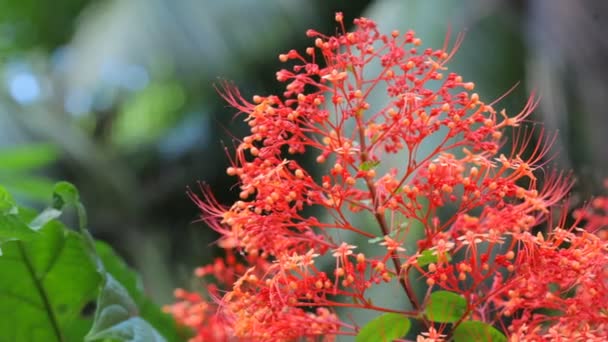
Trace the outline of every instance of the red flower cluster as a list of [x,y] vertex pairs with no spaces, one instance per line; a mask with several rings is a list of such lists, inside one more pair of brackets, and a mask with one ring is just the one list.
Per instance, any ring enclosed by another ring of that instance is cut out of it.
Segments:
[[[532,97],[521,112],[513,116],[497,111],[473,92],[474,84],[445,68],[460,42],[452,49],[423,49],[414,32],[381,34],[372,20],[356,18],[354,32],[346,32],[341,13],[335,15],[343,33],[330,37],[309,29],[315,44],[302,54],[292,50],[278,57],[293,66],[277,72],[277,80],[286,84],[283,96],[255,96],[250,104],[231,86],[224,87],[223,97],[244,115],[252,133],[242,139],[227,173],[238,178],[241,199],[229,207],[222,207],[207,190],[197,202],[207,223],[221,235],[220,247],[241,251],[249,265],[243,266],[230,257],[227,265],[218,261],[200,274],[215,274],[227,292],[223,295],[212,285],[208,299],[178,290],[178,303],[169,308],[179,321],[196,329],[198,335],[193,341],[225,340],[232,336],[256,340],[329,339],[338,334],[356,335],[361,326],[337,315],[336,307],[398,313],[421,321],[428,329],[417,338],[438,340],[443,336],[450,336],[459,324],[472,319],[492,325],[517,341],[562,337],[604,340],[608,333],[607,247],[605,242],[591,232],[561,227],[541,235],[530,231],[548,218],[552,207],[561,201],[570,189],[570,178],[540,169],[553,139],[533,139],[533,131],[518,128],[537,104]],[[424,314],[431,293],[438,289],[454,292],[466,300],[467,308],[460,319],[450,325],[434,323],[432,317]],[[399,286],[412,307],[411,311],[375,306],[365,292],[380,282]],[[318,164],[328,166],[320,176],[313,175],[290,156],[307,152],[315,153]],[[355,232],[376,245],[372,255],[352,241],[341,240],[337,231]],[[385,154],[403,154],[403,165],[381,173],[379,165]],[[406,250],[403,244],[415,227],[423,227],[424,235],[414,250]],[[506,128],[516,128],[510,155],[500,154]],[[370,214],[377,227],[361,226],[349,219],[351,213]],[[383,107],[373,108],[368,100],[377,91],[390,97]],[[412,281],[422,274],[428,295],[417,296]],[[330,220],[304,215],[306,209],[323,210]],[[333,269],[322,268],[318,260],[333,259]],[[381,72],[372,74],[368,67],[380,64]],[[546,174],[541,184],[536,177]],[[451,215],[441,216],[446,207]],[[424,148],[433,140],[432,149]]]

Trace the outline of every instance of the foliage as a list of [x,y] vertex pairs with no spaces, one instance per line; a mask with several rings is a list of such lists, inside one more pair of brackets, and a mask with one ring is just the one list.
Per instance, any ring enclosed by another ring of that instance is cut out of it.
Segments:
[[48,166],[58,158],[58,151],[53,145],[47,144],[30,144],[11,147],[7,147],[0,149],[0,184],[2,184],[10,191],[16,195],[29,200],[41,201],[46,200],[53,186],[53,182],[47,178],[42,176],[37,175],[33,172],[43,167]]
[[20,50],[27,49],[45,47],[54,47],[66,43],[73,29],[73,25],[71,25],[79,12],[91,1],[87,0],[67,0],[56,2],[41,2],[34,0],[25,0],[23,1],[3,1],[2,6],[3,10],[0,14],[0,22],[7,32],[11,32],[12,39],[5,39],[0,42],[0,49],[4,52],[20,52]]
[[456,293],[447,291],[434,291],[429,297],[426,307],[426,314],[429,320],[442,323],[453,323],[457,322],[466,314],[468,306],[466,301],[463,297]]
[[379,316],[369,322],[363,327],[361,329],[357,335],[356,342],[388,341],[391,341],[395,339],[400,338],[406,335],[410,328],[411,324],[408,318],[401,314],[387,313]]
[[502,333],[492,326],[488,324],[483,322],[470,320],[471,321],[466,321],[459,325],[454,331],[454,338],[455,342],[462,342],[474,340],[476,341],[493,342],[506,342],[507,340],[505,336]]
[[[179,341],[179,336],[173,322],[162,314],[158,308],[154,309],[143,295],[142,288],[136,285],[136,277],[112,251],[108,246],[98,242],[96,246],[86,227],[86,213],[80,201],[78,192],[74,186],[65,182],[55,184],[53,192],[53,205],[39,213],[16,204],[5,188],[0,188],[0,247],[2,251],[0,258],[0,312],[4,313],[0,327],[3,338],[14,341],[95,341],[108,338],[117,341]],[[70,229],[59,220],[69,207],[75,208],[79,224],[76,230]]]

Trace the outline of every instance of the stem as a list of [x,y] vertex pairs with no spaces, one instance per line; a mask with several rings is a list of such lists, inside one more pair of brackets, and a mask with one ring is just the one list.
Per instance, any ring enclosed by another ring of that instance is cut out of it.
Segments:
[[324,303],[302,303],[301,305],[302,307],[307,306],[311,307],[318,306],[324,306],[339,307],[350,308],[371,310],[376,311],[388,313],[396,313],[401,314],[408,317],[416,319],[420,319],[421,314],[417,311],[409,311],[395,310],[383,307],[375,306],[369,303],[361,304],[338,302],[329,302]]
[[[384,216],[378,212],[378,204],[376,197],[377,192],[373,183],[369,178],[365,177],[366,186],[370,192],[372,200],[374,212],[374,216],[379,225],[383,235],[387,235],[390,233],[388,225]],[[363,123],[360,115],[356,115],[356,122],[358,130],[361,149],[360,159],[362,164],[368,161],[368,156],[366,150],[365,131],[364,133]],[[403,288],[409,301],[414,309],[419,312],[420,308],[414,293],[409,284],[405,279],[409,274],[406,272],[403,279],[399,279],[399,282]],[[391,251],[390,256],[396,269],[396,273],[400,275],[402,265],[395,251]]]

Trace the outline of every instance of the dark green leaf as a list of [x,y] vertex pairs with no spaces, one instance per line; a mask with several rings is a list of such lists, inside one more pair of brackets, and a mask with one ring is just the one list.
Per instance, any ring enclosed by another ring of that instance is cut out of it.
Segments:
[[379,342],[390,341],[402,337],[407,334],[411,326],[411,323],[407,317],[401,314],[395,313],[385,313],[375,318],[369,322],[361,329],[356,337],[356,342]]
[[124,286],[139,308],[140,316],[152,325],[161,334],[169,341],[175,342],[183,340],[183,336],[188,334],[184,332],[179,333],[176,323],[170,315],[163,313],[157,305],[144,296],[142,283],[137,274],[114,252],[110,246],[100,241],[96,241],[96,247],[97,253],[102,260],[105,270]]
[[[80,341],[92,323],[91,319],[82,314],[83,309],[96,298],[100,279],[86,249],[86,245],[80,235],[66,229],[59,221],[50,221],[37,233],[27,241],[16,241],[6,242],[3,246],[4,255],[0,257],[0,326],[1,336],[8,341]],[[10,217],[11,222],[26,226],[15,217]]]
[[437,291],[432,293],[427,304],[425,313],[429,320],[435,322],[448,323],[452,323],[460,320],[467,310],[467,301],[463,297],[456,293],[447,291]]
[[15,146],[8,148],[0,149],[0,170],[13,172],[17,171],[20,172],[39,168],[48,165],[57,159],[58,155],[58,151],[54,146],[47,144],[32,144],[28,145]]
[[494,327],[486,323],[479,321],[465,321],[458,325],[454,331],[454,341],[459,342],[477,341],[484,342],[506,342],[507,340],[506,336]]
[[106,274],[105,284],[98,299],[93,327],[85,337],[85,341],[97,341],[101,339],[117,339],[121,341],[146,342],[162,342],[166,340],[148,323],[144,320],[138,317],[138,310],[136,304],[122,285],[109,274]]
[[97,253],[103,264],[106,271],[114,277],[114,279],[121,283],[125,288],[131,297],[137,302],[143,295],[143,289],[141,281],[136,273],[132,270],[129,267],[114,251],[109,245],[101,241],[96,241],[95,246]]
[[[100,248],[106,263],[131,289],[137,301],[133,300],[126,289],[107,272],[101,259],[98,255],[92,238],[86,229],[86,215],[76,188],[71,183],[61,182],[54,185],[53,206],[38,214],[28,209],[17,207],[8,193],[0,187],[0,243],[5,242],[6,255],[0,257],[0,315],[5,318],[0,321],[0,335],[11,341],[81,341],[86,334],[88,340],[151,341],[166,341],[155,329],[139,315],[137,306],[145,307],[145,315],[172,334],[172,341],[179,341],[173,320],[143,296],[142,289],[137,277],[107,246]],[[80,231],[76,232],[68,229],[57,219],[67,205],[77,208],[80,221]],[[99,284],[105,284],[100,292]]]
[[139,317],[131,317],[126,320],[121,322],[95,334],[85,338],[85,341],[93,341],[102,340],[106,341],[107,339],[116,340],[123,342],[162,342],[166,341],[148,322]]

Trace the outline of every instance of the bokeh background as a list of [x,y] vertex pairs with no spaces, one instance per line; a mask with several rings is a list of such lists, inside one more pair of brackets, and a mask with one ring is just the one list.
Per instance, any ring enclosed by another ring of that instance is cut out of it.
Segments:
[[0,183],[24,203],[41,207],[49,203],[53,181],[66,179],[79,187],[90,217],[90,228],[96,237],[110,243],[142,275],[146,291],[160,304],[171,302],[173,288],[191,286],[191,269],[209,261],[217,252],[213,245],[216,235],[198,221],[198,210],[186,195],[187,186],[197,190],[199,180],[208,183],[223,203],[230,203],[238,194],[234,181],[224,173],[228,162],[225,149],[232,150],[234,137],[243,135],[246,128],[216,93],[214,85],[227,79],[237,85],[245,96],[282,92],[273,75],[280,67],[277,55],[292,48],[302,50],[311,43],[303,32],[310,27],[329,34],[335,32],[334,11],[343,11],[348,22],[359,15],[373,18],[384,30],[413,28],[423,40],[424,46],[441,47],[448,33],[466,32],[465,40],[450,68],[475,82],[482,98],[493,99],[519,84],[511,94],[496,106],[515,113],[523,106],[531,90],[542,96],[534,121],[543,122],[548,132],[559,130],[553,164],[573,171],[579,181],[574,193],[576,200],[599,190],[603,177],[608,176],[608,70],[608,2],[604,0],[481,0],[271,1],[237,0],[226,1],[172,0],[0,0]]

